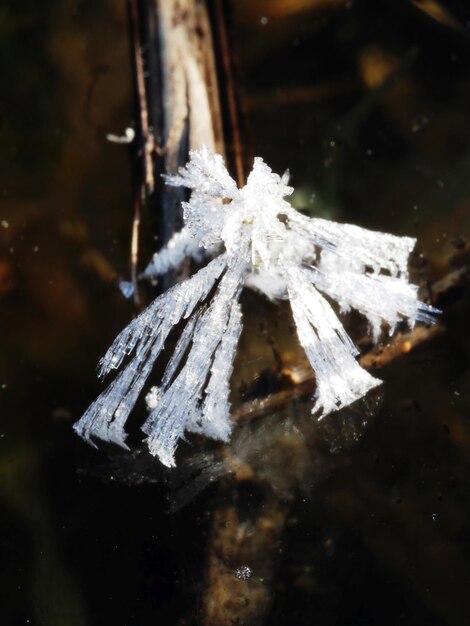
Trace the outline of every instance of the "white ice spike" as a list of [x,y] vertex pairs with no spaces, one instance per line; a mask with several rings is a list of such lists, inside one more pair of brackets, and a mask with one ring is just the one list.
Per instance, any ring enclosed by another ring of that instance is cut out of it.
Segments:
[[183,204],[184,227],[154,257],[142,277],[154,277],[176,268],[189,256],[201,262],[209,254],[217,256],[190,278],[162,294],[119,334],[100,363],[100,374],[104,376],[117,368],[122,370],[73,427],[77,433],[94,446],[94,438],[126,446],[125,423],[164,347],[171,329],[181,322],[184,326],[160,384],[148,393],[147,402],[150,413],[142,428],[150,451],[169,467],[175,464],[174,454],[179,440],[187,432],[195,432],[227,442],[231,432],[230,407],[230,378],[242,325],[239,297],[243,287],[256,289],[271,299],[289,299],[298,336],[316,376],[315,404],[312,411],[322,417],[359,399],[381,382],[361,368],[356,358],[357,351],[332,308],[322,294],[337,302],[342,312],[354,308],[368,319],[375,342],[385,325],[391,334],[399,321],[406,321],[411,328],[417,321],[432,323],[439,311],[419,301],[416,286],[408,282],[408,260],[416,240],[316,218],[309,218],[296,211],[285,198],[294,190],[286,184],[288,176],[278,177],[260,158],[256,158],[246,185],[240,190],[229,174],[222,157],[204,148],[190,152],[189,163],[176,174],[165,178],[168,185],[189,187],[191,198]]

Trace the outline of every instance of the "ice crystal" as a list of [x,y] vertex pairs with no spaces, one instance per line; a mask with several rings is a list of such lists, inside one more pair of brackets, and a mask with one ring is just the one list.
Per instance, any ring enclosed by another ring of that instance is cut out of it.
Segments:
[[100,363],[100,374],[104,376],[128,361],[115,379],[89,408],[73,428],[90,444],[96,438],[126,447],[125,422],[145,384],[172,328],[182,322],[184,326],[159,386],[152,388],[146,397],[149,415],[142,428],[151,453],[167,466],[174,466],[174,454],[178,441],[188,430],[227,442],[231,432],[229,383],[242,323],[239,296],[244,285],[257,290],[271,299],[289,299],[299,338],[316,376],[314,413],[322,416],[348,405],[363,396],[380,382],[361,367],[356,359],[357,350],[324,295],[336,301],[343,312],[355,308],[368,319],[374,339],[378,339],[384,323],[392,333],[398,321],[406,320],[411,327],[416,321],[431,322],[437,311],[417,299],[417,287],[408,282],[408,259],[416,240],[305,216],[295,210],[285,199],[293,190],[285,177],[277,176],[260,158],[256,158],[246,185],[240,190],[227,171],[222,157],[203,148],[191,152],[189,163],[175,175],[166,177],[167,185],[187,187],[192,191],[190,201],[183,203],[185,225],[153,259],[143,275],[152,278],[178,267],[189,255],[201,262],[207,252],[216,257],[190,278],[163,293],[118,336]]

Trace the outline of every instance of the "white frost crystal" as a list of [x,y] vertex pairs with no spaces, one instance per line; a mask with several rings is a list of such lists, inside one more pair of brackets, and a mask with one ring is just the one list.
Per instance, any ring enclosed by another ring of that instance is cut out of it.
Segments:
[[398,321],[406,320],[411,327],[417,321],[432,322],[437,310],[417,300],[417,287],[408,282],[407,265],[415,240],[305,216],[297,212],[284,198],[293,192],[284,178],[274,174],[261,158],[256,158],[246,185],[240,190],[227,171],[222,157],[204,148],[190,153],[190,162],[175,175],[166,177],[167,185],[188,187],[192,192],[189,202],[184,203],[184,227],[153,259],[143,276],[152,278],[176,267],[189,255],[202,261],[205,251],[218,255],[192,277],[161,295],[118,336],[100,363],[102,376],[120,367],[125,357],[131,357],[120,373],[74,426],[76,432],[93,445],[92,437],[126,446],[124,425],[153,368],[173,327],[181,322],[184,326],[160,385],[151,389],[146,398],[150,414],[142,427],[151,453],[167,466],[173,466],[176,445],[186,431],[197,432],[227,442],[231,432],[229,383],[242,323],[239,299],[242,288],[247,286],[262,292],[270,299],[289,299],[299,339],[316,374],[315,413],[322,416],[348,405],[363,396],[381,382],[362,369],[356,359],[357,350],[324,295],[336,301],[343,312],[355,308],[368,319],[375,341],[384,322],[392,333]]

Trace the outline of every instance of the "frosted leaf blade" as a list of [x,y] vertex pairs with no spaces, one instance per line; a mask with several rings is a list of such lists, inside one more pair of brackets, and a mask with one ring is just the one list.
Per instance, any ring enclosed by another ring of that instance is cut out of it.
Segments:
[[434,321],[433,315],[438,311],[419,301],[417,297],[417,287],[402,279],[376,274],[361,274],[350,272],[328,272],[312,269],[305,273],[318,289],[335,300],[343,311],[347,311],[352,308],[360,312],[367,318],[373,329],[374,340],[379,337],[381,321],[386,322],[392,331],[399,321],[406,320],[412,327],[416,321]]
[[315,373],[317,385],[315,411],[320,410],[322,416],[346,406],[365,395],[369,390],[382,382],[374,378],[363,369],[355,359],[356,351],[330,306],[309,282],[301,270],[290,268],[289,295],[293,314],[300,342],[303,347]]
[[230,435],[232,424],[230,418],[230,405],[229,401],[230,387],[230,379],[233,369],[233,363],[242,328],[242,317],[240,304],[235,301],[232,306],[228,323],[216,352],[211,369],[209,382],[206,388],[206,393],[202,413],[202,424],[205,434],[212,438],[227,441]]
[[121,333],[108,351],[102,363],[104,373],[119,365],[127,354],[135,349],[136,355],[117,377],[89,408],[74,427],[75,431],[87,441],[94,437],[124,446],[125,438],[124,425],[163,347],[171,328],[183,318],[192,314],[198,302],[205,299],[225,267],[227,259],[222,255],[214,260],[185,283],[186,288],[178,285],[163,294]]
[[247,263],[244,258],[246,253],[243,249],[239,257],[229,259],[229,267],[221,280],[210,306],[202,315],[193,336],[192,345],[184,366],[169,388],[163,394],[160,401],[151,413],[141,429],[147,434],[147,443],[151,453],[159,457],[163,463],[171,466],[174,462],[174,453],[178,442],[187,428],[205,433],[200,404],[204,388],[214,355],[226,329],[232,305],[238,298]]

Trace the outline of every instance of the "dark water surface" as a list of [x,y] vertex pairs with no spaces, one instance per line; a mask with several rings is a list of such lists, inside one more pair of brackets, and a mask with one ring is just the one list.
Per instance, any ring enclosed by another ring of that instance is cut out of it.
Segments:
[[[0,623],[71,626],[193,623],[210,594],[218,601],[219,586],[211,577],[209,554],[217,541],[222,552],[233,538],[217,528],[213,520],[238,503],[237,533],[253,534],[231,554],[237,598],[221,624],[242,624],[246,601],[254,603],[255,624],[461,626],[470,623],[470,462],[470,375],[469,296],[464,292],[445,310],[445,332],[379,372],[386,383],[376,396],[317,425],[309,416],[309,402],[294,402],[279,412],[239,427],[226,451],[195,439],[181,450],[177,472],[165,476],[152,458],[118,455],[111,449],[92,450],[74,436],[71,426],[101,389],[94,376],[98,358],[134,312],[115,285],[119,277],[127,278],[131,207],[130,159],[126,148],[106,142],[106,133],[121,133],[133,120],[125,3],[66,0],[4,1],[0,7],[1,90],[0,101],[0,424],[1,577]],[[464,2],[421,3],[404,1],[238,0],[233,20],[254,150],[279,173],[290,167],[296,206],[305,211],[371,228],[415,236],[419,241],[414,273],[423,287],[468,262],[467,245],[470,235],[470,11]],[[248,294],[243,303],[247,328],[237,360],[236,396],[249,389],[254,377],[275,365],[271,342],[287,364],[299,355],[285,309]],[[236,464],[235,478],[216,480],[227,472],[222,457]],[[264,593],[249,596],[255,583]]]

